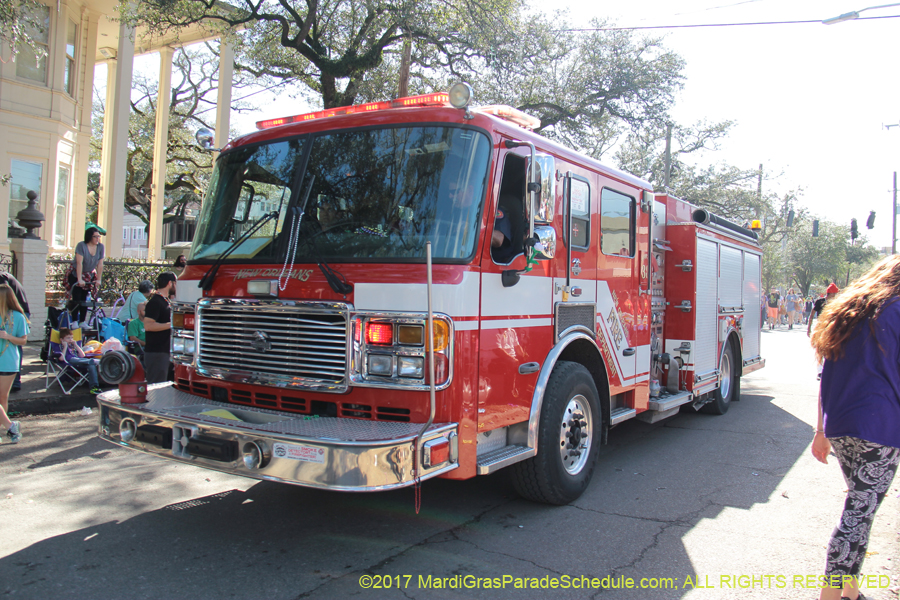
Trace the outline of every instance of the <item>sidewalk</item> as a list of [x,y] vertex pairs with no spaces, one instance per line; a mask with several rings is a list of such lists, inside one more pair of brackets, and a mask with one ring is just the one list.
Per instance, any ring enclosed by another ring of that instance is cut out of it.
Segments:
[[54,384],[48,392],[45,381],[46,365],[40,358],[40,352],[43,342],[30,342],[24,346],[21,382],[21,391],[10,393],[9,406],[10,415],[21,414],[34,414],[68,412],[86,407],[96,408],[95,396],[89,393],[89,388],[86,384],[75,389],[71,395],[65,395],[58,385]]

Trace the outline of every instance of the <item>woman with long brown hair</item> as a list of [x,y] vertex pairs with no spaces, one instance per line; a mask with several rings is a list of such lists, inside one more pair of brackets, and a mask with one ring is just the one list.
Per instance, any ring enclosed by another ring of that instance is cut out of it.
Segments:
[[26,343],[29,330],[29,323],[11,287],[5,284],[0,284],[0,410],[0,427],[6,428],[6,434],[11,442],[16,443],[21,437],[19,423],[11,421],[8,417],[8,400],[11,387],[20,368],[20,347]]
[[818,419],[811,453],[823,464],[832,450],[839,463],[848,489],[841,520],[833,532],[827,551],[825,576],[829,586],[821,588],[820,600],[829,600],[865,598],[858,590],[857,581],[866,552],[872,520],[891,484],[900,460],[900,256],[894,255],[881,261],[827,304],[821,315],[812,340],[817,356],[825,359],[819,397]]

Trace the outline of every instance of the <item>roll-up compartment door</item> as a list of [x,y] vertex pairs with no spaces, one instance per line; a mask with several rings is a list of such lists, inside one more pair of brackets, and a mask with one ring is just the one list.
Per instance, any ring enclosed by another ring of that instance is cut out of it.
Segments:
[[717,360],[718,339],[717,330],[717,302],[718,294],[717,290],[718,272],[718,244],[707,240],[698,239],[697,243],[696,310],[696,348],[694,354],[694,366],[696,375],[702,375],[718,369]]

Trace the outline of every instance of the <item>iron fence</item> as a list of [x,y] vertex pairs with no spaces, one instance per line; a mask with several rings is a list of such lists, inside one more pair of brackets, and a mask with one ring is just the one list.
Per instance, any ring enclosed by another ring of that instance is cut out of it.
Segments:
[[[148,262],[137,259],[131,259],[108,260],[104,259],[103,265],[102,286],[99,295],[104,305],[112,305],[120,297],[126,297],[133,291],[137,290],[140,283],[144,280],[149,280],[155,283],[157,277],[162,271],[172,270],[172,262],[165,260],[153,262]],[[47,296],[46,300],[48,305],[58,305],[63,301],[65,294],[63,279],[66,271],[73,260],[72,254],[60,257],[49,258],[47,262],[46,285]]]

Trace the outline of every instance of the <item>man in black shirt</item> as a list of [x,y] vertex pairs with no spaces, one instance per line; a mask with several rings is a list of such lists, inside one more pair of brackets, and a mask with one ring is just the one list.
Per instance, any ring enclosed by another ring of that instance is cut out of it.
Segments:
[[171,313],[169,302],[169,297],[175,294],[177,277],[173,272],[163,272],[157,277],[156,292],[147,303],[143,320],[145,328],[145,344],[144,367],[148,383],[167,382],[169,375],[170,355]]
[[832,282],[827,288],[825,297],[816,300],[813,305],[812,311],[809,317],[808,322],[807,334],[811,337],[811,331],[814,318],[818,318],[821,314],[826,304],[838,294],[839,288]]

